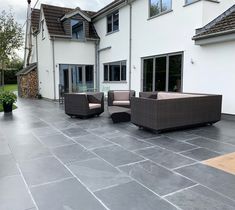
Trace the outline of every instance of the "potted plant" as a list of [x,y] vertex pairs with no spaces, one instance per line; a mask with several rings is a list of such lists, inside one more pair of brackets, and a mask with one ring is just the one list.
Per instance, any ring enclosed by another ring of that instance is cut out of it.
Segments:
[[4,92],[0,92],[0,102],[2,103],[3,107],[3,109],[5,113],[12,112],[13,104],[17,101],[17,97],[15,93],[8,91],[2,91]]

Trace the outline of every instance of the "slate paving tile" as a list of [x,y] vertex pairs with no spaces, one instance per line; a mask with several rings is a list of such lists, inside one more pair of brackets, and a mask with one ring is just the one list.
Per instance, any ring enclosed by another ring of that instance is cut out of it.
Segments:
[[11,151],[9,147],[8,143],[4,142],[0,142],[0,155],[7,155],[11,154]]
[[149,161],[145,161],[145,162],[138,163],[126,166],[120,167],[120,169],[139,182],[156,193],[161,196],[163,196],[176,191],[189,187],[196,184],[196,183],[193,182],[181,176],[176,174],[171,171],[164,168],[153,163]]
[[137,155],[118,146],[107,146],[107,147],[95,149],[92,151],[94,152],[99,156],[105,160],[110,163],[114,166],[118,166],[127,164],[140,161],[144,159],[143,158]]
[[170,138],[180,141],[184,141],[189,140],[195,138],[196,138],[199,136],[191,133],[190,133],[182,131],[178,131],[176,132],[172,132],[164,133],[163,135]]
[[43,137],[40,137],[40,141],[46,146],[50,148],[61,146],[75,144],[75,142],[74,142],[69,138],[61,134],[56,134],[54,135],[47,136]]
[[37,185],[54,181],[70,177],[72,177],[72,175],[58,160],[53,157],[47,157],[49,158],[44,158],[35,160],[25,161],[20,163],[20,167],[27,183],[30,186]]
[[164,197],[172,203],[178,206],[183,210],[187,210],[191,209],[196,210],[234,210],[235,208],[235,202],[212,191],[200,185],[187,189],[169,196]]
[[176,152],[180,152],[185,151],[196,148],[198,147],[187,143],[182,142],[162,136],[162,137],[151,139],[147,140],[147,142],[151,142],[150,143],[158,146]]
[[39,145],[40,143],[36,137],[31,133],[27,133],[29,134],[19,135],[13,135],[7,138],[10,146],[19,145],[34,144]]
[[108,141],[103,138],[92,134],[90,134],[80,137],[74,138],[75,141],[83,146],[88,149],[92,149],[105,146],[112,145],[112,143]]
[[58,131],[52,127],[51,127],[47,126],[49,127],[36,128],[32,130],[34,131],[32,131],[37,137],[41,137],[51,135],[58,133]]
[[106,187],[120,184],[125,183],[131,181],[131,179],[124,174],[101,159],[95,158],[96,159],[91,159],[83,161],[75,162],[68,166],[73,173],[92,191],[101,190],[99,189],[106,188]]
[[143,141],[141,141],[134,137],[126,135],[127,136],[115,137],[110,139],[110,141],[114,142],[114,143],[118,144],[128,150],[135,150],[144,148],[153,146],[153,145]]
[[100,199],[104,202],[109,209],[116,210],[122,210],[126,209],[141,210],[175,210],[176,208],[150,191],[139,184],[137,182],[133,181],[134,182],[131,182],[114,187],[107,189],[99,191],[95,193],[98,197]]
[[192,140],[186,141],[189,142],[191,144],[197,145],[197,146],[206,148],[213,151],[223,154],[234,152],[235,152],[235,146],[227,144],[212,140],[204,138],[200,137],[202,138],[197,138]]
[[9,177],[4,177],[0,178],[0,209],[3,210],[21,210],[30,209],[34,207],[33,201],[32,201],[28,192],[21,176],[7,176]]
[[70,128],[69,128],[62,130],[63,133],[70,137],[74,137],[83,136],[89,134],[87,131],[81,128],[77,127],[72,127]]
[[65,164],[68,164],[72,162],[84,160],[85,160],[96,157],[95,156],[95,155],[90,152],[89,151],[85,149],[81,146],[77,144],[73,144],[75,145],[71,145],[59,147],[55,148],[52,150],[55,155]]
[[109,134],[112,135],[114,133],[118,132],[118,130],[114,128],[113,128],[110,126],[105,126],[97,128],[93,129],[91,129],[88,131],[96,135],[102,136],[109,135]]
[[167,168],[172,169],[180,167],[186,165],[194,163],[195,161],[191,159],[185,157],[179,154],[174,153],[168,150],[157,147],[152,148],[143,149],[136,151],[136,153],[150,160]]
[[31,188],[32,193],[35,200],[40,210],[96,210],[105,210],[104,206],[77,180],[74,178],[66,180],[58,182],[36,187]]
[[201,161],[213,158],[222,155],[216,152],[211,151],[205,148],[198,148],[196,149],[180,153],[181,154],[188,157],[192,158],[196,160]]
[[11,176],[19,174],[18,167],[17,169],[16,163],[12,155],[0,155],[0,180],[2,176],[3,177],[6,176]]
[[235,176],[233,175],[217,169],[199,163],[197,164],[181,168],[175,171],[177,172],[209,188],[234,200],[235,200]]

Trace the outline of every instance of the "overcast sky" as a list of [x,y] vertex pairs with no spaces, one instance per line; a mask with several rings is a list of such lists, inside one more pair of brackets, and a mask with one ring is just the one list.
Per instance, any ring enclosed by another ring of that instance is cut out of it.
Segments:
[[[113,1],[111,0],[39,0],[38,4],[37,4],[36,8],[40,8],[41,3],[67,7],[72,8],[79,7],[86,10],[96,11],[103,7],[109,3]],[[0,11],[4,10],[9,11],[10,8],[14,14],[15,18],[19,23],[23,25],[26,19],[27,5],[27,0],[0,0]],[[23,50],[22,49],[19,53],[19,57],[23,57]],[[31,5],[34,6],[37,0],[32,0],[32,1]]]

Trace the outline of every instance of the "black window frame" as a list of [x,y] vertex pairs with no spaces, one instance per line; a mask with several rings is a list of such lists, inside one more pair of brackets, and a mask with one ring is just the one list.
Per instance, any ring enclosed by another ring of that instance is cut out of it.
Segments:
[[[106,82],[126,82],[127,80],[127,62],[126,60],[122,60],[122,61],[111,62],[109,63],[104,63],[103,66],[104,71],[103,72],[103,81]],[[115,74],[115,72],[110,72],[115,70],[113,66],[117,66],[118,63],[119,65],[119,78],[118,80],[112,79],[111,78],[112,73]]]
[[[85,38],[85,22],[82,20],[75,19],[71,19],[70,22],[71,32],[71,36],[73,40],[84,40]],[[82,23],[82,27],[83,31],[82,32],[83,36],[80,38],[77,36],[75,39],[73,36],[73,27],[72,23],[73,21],[77,21],[78,23],[81,22]]]
[[165,13],[167,13],[171,11],[172,11],[172,0],[169,1],[171,1],[170,4],[170,8],[169,8],[165,10],[164,10],[162,6],[164,5],[163,2],[164,1],[166,0],[159,0],[160,4],[160,10],[159,12],[155,14],[150,14],[152,13],[151,10],[152,4],[152,0],[149,0],[149,18],[151,18],[159,16]]
[[42,40],[46,39],[45,38],[45,20],[43,20],[45,19],[41,20],[41,28],[42,36]]
[[[106,29],[107,27],[107,34],[108,34],[119,31],[119,10],[117,10],[112,13],[108,15],[107,15],[106,19],[107,23],[106,25],[107,25]],[[115,28],[115,24],[116,26],[115,22],[117,21],[117,28]],[[117,15],[117,19],[116,21],[115,19],[115,15]]]

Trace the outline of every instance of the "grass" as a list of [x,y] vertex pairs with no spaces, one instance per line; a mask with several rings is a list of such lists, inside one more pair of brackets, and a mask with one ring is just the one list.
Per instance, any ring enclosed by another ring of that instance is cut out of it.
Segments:
[[[0,112],[3,112],[3,107],[1,103],[0,106]],[[13,110],[17,109],[17,106],[13,104]]]
[[18,88],[17,84],[8,84],[10,85],[5,85],[3,89],[3,87],[0,87],[0,90],[9,91],[17,91],[18,89]]

